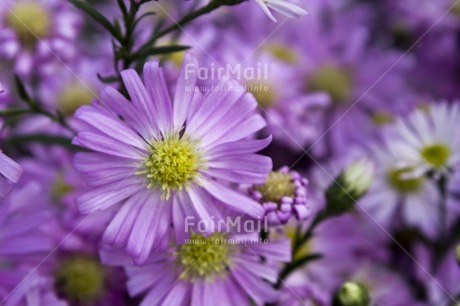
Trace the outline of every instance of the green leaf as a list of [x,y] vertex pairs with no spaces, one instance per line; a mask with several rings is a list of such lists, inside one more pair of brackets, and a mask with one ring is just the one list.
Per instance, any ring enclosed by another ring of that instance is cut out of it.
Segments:
[[104,17],[101,13],[88,4],[82,1],[78,0],[69,0],[74,6],[83,11],[106,29],[118,40],[122,39],[116,29],[108,19]]
[[28,134],[24,135],[17,135],[6,139],[5,142],[9,143],[13,145],[21,145],[26,143],[35,142],[51,145],[59,145],[67,147],[77,151],[86,151],[86,149],[72,144],[72,140],[69,138],[61,136],[46,134]]
[[100,81],[104,83],[112,83],[120,81],[121,79],[120,77],[116,75],[108,76],[103,76],[99,73],[97,73],[97,76]]
[[6,116],[4,117],[11,116],[17,116],[30,113],[31,111],[27,109],[5,109],[0,111],[0,116]]
[[156,15],[156,12],[148,12],[143,14],[134,22],[133,27],[133,28],[137,28],[136,27],[142,19],[143,19],[149,16],[153,16]]
[[124,16],[125,16],[129,13],[128,12],[127,8],[123,0],[117,0],[118,6],[119,6],[121,11],[123,15]]
[[28,100],[30,100],[30,96],[29,96],[21,79],[16,75],[15,76],[15,83],[18,94],[21,99],[25,101]]

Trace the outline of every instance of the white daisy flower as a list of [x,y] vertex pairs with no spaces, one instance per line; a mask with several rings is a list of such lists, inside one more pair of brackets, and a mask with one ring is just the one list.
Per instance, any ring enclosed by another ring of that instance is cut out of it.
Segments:
[[455,103],[449,104],[446,101],[441,103],[432,105],[428,108],[423,108],[415,110],[408,118],[402,118],[396,123],[395,128],[396,135],[400,138],[402,142],[399,149],[400,163],[401,167],[409,167],[413,168],[413,175],[418,176],[433,171],[436,175],[447,174],[460,163],[460,133],[457,132],[460,125],[460,111],[459,104]]
[[272,21],[277,22],[276,18],[273,15],[270,10],[270,8],[280,13],[289,18],[297,18],[301,16],[308,15],[308,12],[303,9],[299,6],[286,0],[255,0],[265,13]]
[[394,226],[401,223],[408,227],[418,228],[429,237],[434,237],[440,231],[440,211],[441,198],[436,182],[423,175],[417,176],[413,176],[413,168],[410,167],[402,168],[398,165],[401,155],[401,144],[393,139],[388,138],[384,141],[384,145],[374,145],[372,149],[377,168],[374,183],[362,200],[362,208],[366,210],[375,220],[385,228]]

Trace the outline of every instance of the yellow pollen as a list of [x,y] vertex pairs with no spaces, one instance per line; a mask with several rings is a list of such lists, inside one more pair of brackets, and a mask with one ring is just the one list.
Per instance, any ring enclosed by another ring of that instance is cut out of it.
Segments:
[[457,1],[455,0],[451,0],[454,1],[454,4],[450,12],[456,15],[460,15],[460,3]]
[[35,2],[31,1],[17,3],[12,9],[11,12],[6,15],[6,24],[15,31],[22,43],[28,47],[33,47],[37,41],[37,40],[47,36],[50,32],[51,28],[50,17],[46,10],[42,6]]
[[276,44],[272,44],[267,47],[267,50],[276,58],[289,64],[293,64],[297,62],[298,60],[298,56],[294,50],[287,46]]
[[280,203],[282,197],[287,196],[292,198],[295,194],[295,186],[292,179],[291,175],[288,173],[275,172],[271,172],[263,185],[256,186],[255,189],[261,193],[263,198],[262,199],[263,202],[269,202]]
[[94,258],[84,255],[80,255],[76,256],[70,257],[62,261],[55,274],[55,286],[58,292],[63,295],[70,301],[80,303],[87,303],[95,300],[103,294],[105,285],[105,272],[103,267],[96,258]]
[[178,264],[183,267],[183,271],[181,278],[193,281],[201,279],[211,279],[217,276],[223,277],[230,262],[230,255],[234,245],[228,244],[225,239],[225,235],[221,233],[215,233],[210,236],[206,237],[200,234],[192,234],[190,241],[178,247],[177,256]]
[[421,187],[425,179],[422,177],[407,178],[407,179],[402,178],[403,175],[413,170],[410,168],[403,168],[401,169],[393,169],[388,172],[388,179],[391,185],[400,192],[404,193],[408,193],[415,192]]
[[424,159],[430,164],[437,168],[444,166],[445,166],[451,154],[449,147],[443,144],[433,144],[427,146],[422,149],[421,154]]
[[275,91],[274,91],[272,86],[269,84],[260,83],[254,82],[252,82],[247,85],[247,90],[253,94],[259,106],[263,109],[269,108],[275,104],[277,100],[277,96]]
[[74,114],[75,110],[84,105],[90,105],[95,96],[92,90],[79,82],[74,81],[67,86],[59,93],[58,98],[58,103],[57,108],[66,116],[71,116]]
[[307,85],[307,89],[314,91],[323,91],[329,94],[332,99],[335,103],[340,103],[347,99],[351,93],[352,87],[352,77],[350,72],[343,68],[328,64],[324,66],[319,68],[316,72],[309,80]]
[[60,174],[55,180],[51,187],[51,196],[55,203],[59,203],[63,197],[74,190],[74,187],[66,183],[66,182],[62,174]]
[[196,142],[185,136],[182,137],[177,133],[158,141],[152,141],[151,145],[150,152],[143,164],[143,170],[137,172],[138,175],[145,175],[148,183],[147,188],[160,188],[163,192],[162,197],[168,199],[172,190],[181,190],[186,187],[200,175],[199,170],[203,168],[202,165],[203,161],[198,151]]
[[391,114],[390,114],[386,112],[375,112],[372,117],[373,123],[378,126],[382,126],[393,122],[394,120]]

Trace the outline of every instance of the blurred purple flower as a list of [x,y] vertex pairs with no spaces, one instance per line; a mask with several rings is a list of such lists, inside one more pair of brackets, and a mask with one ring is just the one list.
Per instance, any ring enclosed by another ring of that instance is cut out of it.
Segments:
[[45,0],[29,1],[23,0],[17,1],[7,0],[2,2],[0,9],[0,58],[9,60],[14,64],[14,72],[24,77],[29,76],[32,72],[37,73],[44,71],[47,64],[56,57],[61,61],[66,61],[76,55],[75,40],[79,30],[81,21],[81,17],[76,13],[69,3],[56,0],[47,1]]
[[413,169],[405,163],[401,164],[401,152],[402,145],[392,136],[387,136],[383,144],[379,145],[374,145],[371,151],[377,166],[377,174],[373,184],[365,197],[361,201],[363,208],[371,214],[379,224],[386,228],[394,228],[403,225],[416,227],[430,237],[434,237],[439,233],[441,217],[440,194],[436,182],[424,176],[416,175],[412,173]]
[[[267,302],[274,302],[277,296],[277,291],[271,286],[276,282],[279,263],[289,261],[291,252],[288,240],[278,240],[266,243],[261,243],[257,234],[233,235],[229,237],[216,233],[206,238],[200,235],[194,235],[190,241],[185,244],[174,246],[163,252],[151,254],[145,266],[140,267],[132,266],[129,259],[119,255],[112,250],[102,250],[101,255],[102,261],[109,265],[124,265],[128,278],[127,287],[131,296],[137,296],[145,292],[146,294],[139,306],[172,305],[215,305],[217,300],[220,305],[251,305],[251,300],[256,305],[263,305]],[[262,256],[265,260],[261,261]]]

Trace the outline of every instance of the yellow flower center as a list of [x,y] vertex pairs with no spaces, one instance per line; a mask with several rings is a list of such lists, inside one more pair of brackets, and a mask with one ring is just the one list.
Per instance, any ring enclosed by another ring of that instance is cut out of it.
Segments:
[[63,89],[58,95],[58,108],[63,114],[67,116],[71,116],[74,114],[75,110],[84,105],[90,105],[95,96],[92,90],[79,82],[75,81],[70,84]]
[[434,145],[429,145],[423,148],[421,152],[422,157],[429,163],[435,167],[438,168],[446,165],[447,162],[451,154],[449,147],[443,144],[432,144]]
[[277,96],[275,91],[274,91],[272,86],[268,84],[254,82],[250,82],[247,87],[247,90],[253,94],[259,106],[263,109],[269,108],[275,104],[277,100]]
[[198,279],[211,279],[217,276],[224,276],[227,268],[230,263],[230,255],[233,245],[227,243],[225,239],[225,235],[221,233],[215,233],[210,236],[206,237],[200,234],[193,234],[188,242],[178,247],[177,256],[178,263],[183,267],[182,278],[194,281]]
[[292,49],[287,46],[276,44],[272,44],[267,47],[268,51],[276,58],[289,64],[293,64],[297,62],[298,60],[298,56],[296,52]]
[[74,187],[66,183],[65,179],[64,179],[63,175],[60,174],[56,179],[52,185],[51,188],[51,196],[55,203],[59,203],[63,196],[74,190]]
[[386,112],[375,112],[372,117],[372,120],[374,124],[378,126],[382,126],[393,122],[394,119],[393,119],[392,115]]
[[345,69],[332,65],[327,64],[318,69],[314,75],[309,79],[307,86],[308,89],[314,91],[323,91],[329,94],[332,99],[335,103],[341,102],[347,99],[351,93],[353,80],[350,72]]
[[6,24],[14,30],[23,44],[29,47],[33,47],[38,40],[49,35],[51,28],[50,17],[46,10],[36,2],[28,1],[26,2],[21,2],[16,4],[6,16]]
[[452,8],[450,12],[456,15],[460,15],[460,3],[457,3],[459,2],[455,0],[451,0],[454,2],[454,6]]
[[263,198],[262,199],[263,202],[270,202],[279,203],[281,202],[281,198],[285,196],[292,197],[295,195],[295,186],[293,181],[291,175],[287,173],[275,172],[271,172],[263,185],[256,186],[255,189],[261,193]]
[[66,258],[59,266],[55,275],[55,288],[68,299],[75,302],[82,303],[93,301],[103,294],[105,286],[105,272],[103,267],[96,258],[89,257],[82,255]]
[[408,173],[414,169],[408,168],[403,168],[401,169],[393,169],[388,172],[388,179],[391,185],[400,192],[405,193],[409,193],[417,191],[422,185],[424,181],[424,177],[405,178],[401,177],[405,174]]
[[169,199],[171,190],[181,190],[193,181],[199,174],[203,160],[202,160],[197,148],[197,142],[187,137],[182,137],[177,133],[158,141],[151,142],[150,152],[143,164],[144,169],[136,174],[145,175],[148,181],[148,188],[157,187],[163,191],[163,198]]

